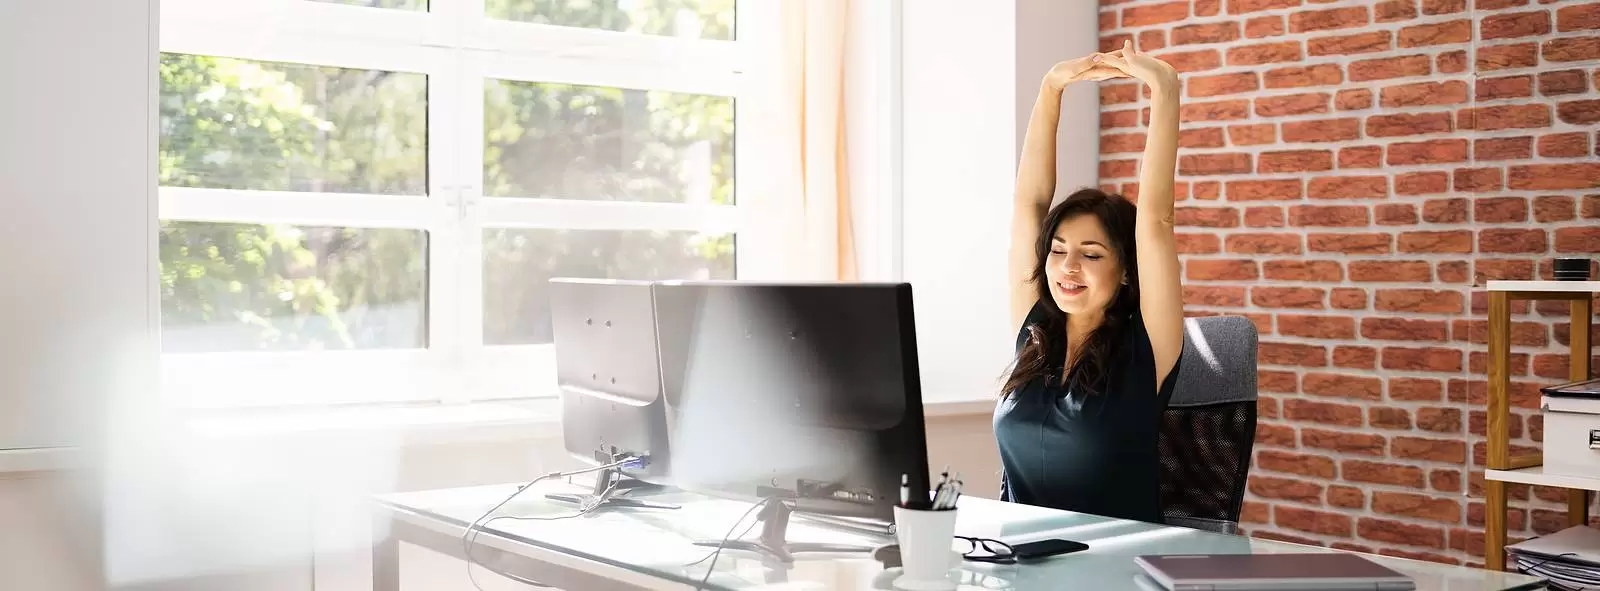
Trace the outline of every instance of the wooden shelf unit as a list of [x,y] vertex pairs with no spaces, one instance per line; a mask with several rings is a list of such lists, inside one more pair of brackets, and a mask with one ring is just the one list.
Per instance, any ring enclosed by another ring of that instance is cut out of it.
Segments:
[[1514,300],[1570,300],[1570,377],[1573,382],[1590,378],[1592,347],[1590,332],[1593,309],[1591,298],[1600,291],[1600,281],[1488,281],[1488,300],[1487,469],[1485,475],[1486,506],[1485,531],[1485,565],[1492,570],[1505,571],[1506,520],[1507,508],[1506,484],[1512,482],[1564,488],[1568,490],[1568,523],[1573,526],[1588,523],[1588,491],[1600,489],[1600,478],[1586,478],[1544,474],[1539,458],[1526,456],[1511,458],[1508,433],[1509,407],[1510,302]]

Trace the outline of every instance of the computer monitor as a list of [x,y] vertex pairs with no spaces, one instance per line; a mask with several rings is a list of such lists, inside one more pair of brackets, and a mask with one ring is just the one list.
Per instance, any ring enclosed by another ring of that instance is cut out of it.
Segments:
[[902,473],[911,477],[911,490],[927,490],[927,454],[910,284],[898,283],[760,283],[741,281],[667,281],[655,285],[655,313],[664,392],[672,449],[671,479],[677,488],[768,500],[761,517],[765,523],[761,540],[728,545],[762,552],[787,560],[793,551],[862,549],[785,543],[782,532],[790,511],[876,522],[886,534],[900,493]]
[[641,281],[554,278],[549,281],[552,325],[555,346],[557,382],[562,406],[563,437],[566,450],[580,459],[598,466],[618,463],[629,457],[640,457],[641,461],[601,471],[595,479],[594,491],[585,495],[546,495],[555,500],[581,505],[677,508],[671,505],[622,496],[624,492],[645,488],[645,484],[665,485],[669,483],[668,468],[671,462],[658,354],[651,282]]

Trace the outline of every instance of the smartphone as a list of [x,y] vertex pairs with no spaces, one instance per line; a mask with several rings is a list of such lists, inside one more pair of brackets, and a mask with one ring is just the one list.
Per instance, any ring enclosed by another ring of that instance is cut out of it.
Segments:
[[1089,548],[1085,543],[1061,539],[1047,539],[1014,545],[1013,549],[1017,558],[1023,560],[1039,559],[1046,557],[1083,551]]

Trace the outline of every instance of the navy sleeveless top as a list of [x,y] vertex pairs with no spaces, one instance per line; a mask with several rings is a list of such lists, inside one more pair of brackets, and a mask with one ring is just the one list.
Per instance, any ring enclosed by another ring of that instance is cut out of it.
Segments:
[[[1176,364],[1158,390],[1153,352],[1141,314],[1134,313],[1123,341],[1113,350],[1111,367],[1099,392],[1089,395],[1070,378],[1064,387],[1059,379],[1036,378],[1000,401],[992,418],[1002,464],[1002,500],[1091,514],[1157,523],[1161,522],[1158,447],[1159,426],[1178,373]],[[1018,335],[1017,347],[1019,351],[1027,336],[1026,326],[1042,321],[1044,303],[1035,303]],[[1065,360],[1056,360],[1052,374],[1060,376]]]

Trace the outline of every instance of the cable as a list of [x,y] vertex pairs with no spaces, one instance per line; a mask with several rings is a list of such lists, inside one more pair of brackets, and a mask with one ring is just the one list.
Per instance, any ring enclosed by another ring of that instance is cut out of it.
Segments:
[[[716,549],[710,556],[711,562],[708,566],[706,573],[696,589],[704,589],[708,587],[710,578],[714,572],[714,568],[722,550],[733,537],[733,533],[743,521],[758,509],[775,500],[771,496],[752,505],[732,526],[721,540]],[[697,561],[691,564],[696,564],[701,561]]]
[[[462,536],[463,553],[466,559],[469,582],[478,590],[482,591],[473,574],[472,567],[475,563],[471,548],[476,544],[477,534],[482,526],[499,519],[506,518],[525,520],[556,520],[580,517],[593,511],[616,486],[616,481],[612,481],[601,495],[588,505],[582,506],[577,513],[559,516],[537,517],[520,517],[504,516],[489,518],[493,513],[539,482],[547,479],[568,477],[580,474],[601,471],[637,463],[644,462],[646,458],[630,457],[623,460],[604,465],[576,470],[550,473],[538,477],[524,485],[520,485],[517,490],[472,522]],[[495,574],[524,584],[542,588],[554,588],[486,565],[478,564]]]

